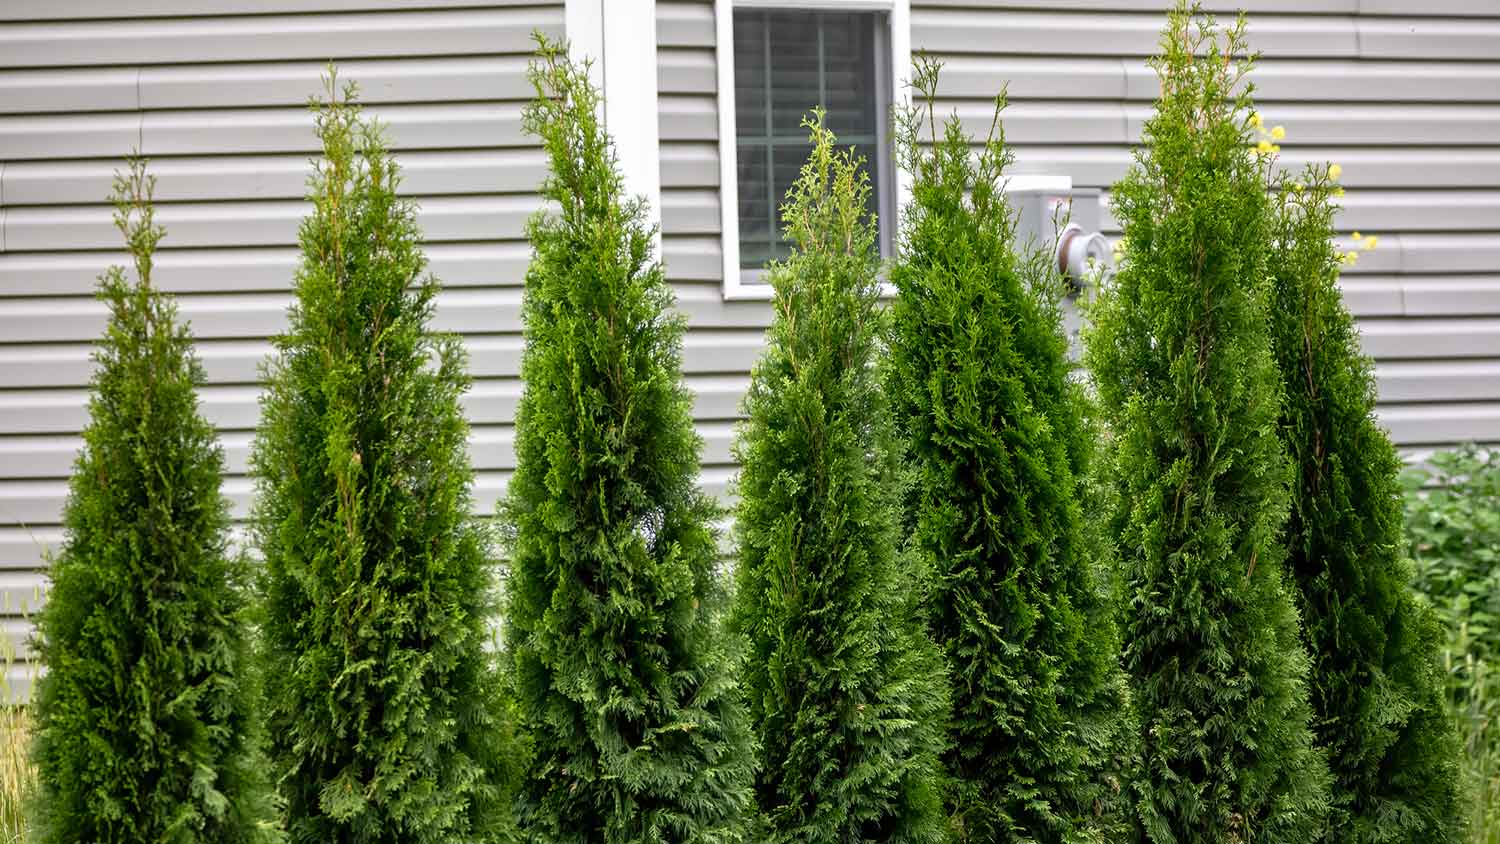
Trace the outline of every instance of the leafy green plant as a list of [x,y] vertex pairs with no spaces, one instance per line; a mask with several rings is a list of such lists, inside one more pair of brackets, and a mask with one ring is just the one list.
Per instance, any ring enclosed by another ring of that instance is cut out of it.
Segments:
[[1071,377],[1054,278],[1033,276],[1036,264],[1017,254],[1013,216],[1003,193],[1004,170],[1011,161],[1000,123],[1002,96],[991,131],[974,156],[972,140],[955,114],[939,127],[935,110],[939,65],[922,59],[912,82],[921,103],[898,115],[897,152],[913,183],[890,276],[896,290],[887,388],[915,478],[909,506],[922,566],[935,574],[930,604],[931,627],[952,671],[954,711],[945,763],[954,781],[950,812],[960,842],[1115,840],[1125,824],[1116,762],[1122,735],[1130,735],[1113,607],[1100,593],[1082,508],[1095,432],[1085,420],[1085,396]]
[[1288,568],[1299,591],[1304,638],[1313,661],[1309,683],[1319,743],[1328,750],[1333,783],[1328,842],[1422,841],[1437,844],[1460,841],[1462,827],[1454,734],[1444,706],[1444,683],[1437,657],[1442,634],[1435,614],[1412,590],[1412,572],[1404,547],[1399,455],[1375,417],[1376,389],[1371,362],[1361,351],[1355,322],[1344,305],[1338,282],[1346,257],[1334,245],[1335,181],[1328,166],[1316,165],[1297,176],[1278,176],[1271,219],[1272,334],[1285,394],[1280,430],[1295,469],[1287,534]]
[[1112,436],[1121,510],[1117,518],[1127,600],[1124,657],[1141,723],[1141,762],[1133,786],[1145,837],[1159,843],[1306,842],[1321,831],[1329,799],[1327,763],[1314,743],[1307,687],[1308,658],[1301,642],[1293,596],[1284,582],[1281,530],[1287,515],[1289,467],[1276,431],[1282,390],[1269,335],[1267,160],[1254,154],[1249,139],[1245,20],[1221,29],[1198,9],[1179,4],[1170,15],[1154,65],[1162,88],[1131,170],[1112,193],[1127,245],[1113,283],[1101,290],[1092,310],[1086,354]]
[[1447,674],[1448,705],[1464,749],[1462,764],[1468,792],[1469,841],[1473,844],[1500,844],[1500,451],[1470,445],[1432,455],[1425,466],[1412,469],[1405,477],[1407,492],[1406,526],[1416,564],[1416,585],[1430,600],[1444,623],[1443,666]]
[[289,329],[276,338],[252,460],[258,483],[253,534],[264,557],[265,641],[273,757],[294,841],[409,844],[501,840],[510,834],[510,791],[520,771],[493,655],[486,647],[497,603],[485,533],[472,517],[467,428],[459,400],[469,381],[458,339],[427,330],[439,282],[426,271],[412,202],[396,196],[400,173],[377,126],[362,119],[352,84],[341,88],[330,70],[326,101],[314,105],[323,154],[308,185],[312,210],[301,229],[302,262],[296,274]]
[[[166,232],[154,222],[153,183],[142,159],[134,158],[114,182],[115,221],[134,263],[135,281],[113,266],[100,279],[98,297],[110,309],[106,332],[98,346],[89,417],[64,513],[65,545],[51,565],[49,598],[39,615],[36,654],[47,669],[37,684],[31,713],[37,776],[29,840],[61,844],[158,841],[193,842],[254,842],[275,840],[270,798],[259,751],[260,717],[245,617],[248,569],[228,547],[228,504],[219,491],[224,459],[213,428],[198,412],[197,389],[205,380],[188,331],[177,319],[174,302],[151,285],[155,249]],[[13,738],[26,720],[18,712],[9,725]]]
[[900,545],[899,451],[876,368],[882,326],[874,226],[866,213],[869,180],[851,151],[836,151],[836,140],[819,111],[807,121],[812,149],[782,208],[792,255],[770,266],[774,318],[743,405],[746,417],[735,445],[741,468],[736,526],[740,549],[734,619],[751,643],[745,681],[762,754],[756,792],[767,842],[834,844],[850,842],[942,842],[946,835],[939,784],[947,692],[940,656],[923,628],[917,602],[925,584]]
[[536,749],[517,805],[529,841],[582,844],[734,844],[743,840],[753,749],[737,676],[742,650],[723,628],[726,585],[716,565],[718,506],[697,488],[699,441],[691,414],[692,398],[681,382],[682,318],[673,313],[672,293],[656,260],[643,200],[626,198],[621,174],[600,119],[600,95],[561,45],[538,37],[539,53],[528,71],[537,96],[523,113],[524,128],[541,140],[552,166],[541,190],[554,209],[532,219],[528,231],[533,250],[523,305],[526,339],[521,365],[524,388],[516,414],[516,471],[501,509],[511,563],[505,633],[519,712]]

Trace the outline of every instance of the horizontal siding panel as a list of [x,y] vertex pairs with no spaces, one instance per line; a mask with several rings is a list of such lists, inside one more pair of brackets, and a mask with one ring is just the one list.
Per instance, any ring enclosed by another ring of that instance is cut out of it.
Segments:
[[1500,404],[1433,404],[1435,405],[1387,406],[1378,409],[1379,418],[1389,431],[1394,440],[1405,445],[1500,440]]
[[122,111],[138,107],[138,70],[133,68],[123,69],[109,69],[45,70],[24,70],[0,71],[0,114],[62,112]]
[[[763,347],[763,326],[770,321],[770,308],[762,302],[732,302],[717,307],[703,295],[694,296],[698,301],[685,301],[679,293],[679,305],[687,314],[692,330],[684,338],[683,371],[693,374],[748,372]],[[88,386],[94,370],[92,344],[77,342],[40,345],[0,345],[0,390]],[[270,340],[200,340],[194,345],[209,384],[252,384],[259,379],[259,367],[274,353]],[[461,342],[468,354],[468,370],[475,378],[518,377],[523,340],[519,333],[506,335],[464,337]]]
[[710,188],[717,191],[719,178],[719,158],[717,145],[712,143],[690,142],[662,143],[661,150],[661,176],[663,188],[699,187]]
[[710,281],[721,282],[723,274],[723,260],[722,249],[719,237],[684,236],[664,233],[662,251],[667,274],[672,280],[691,281]]
[[[1447,15],[1471,17],[1494,17],[1500,14],[1494,4],[1494,0],[1423,0],[1416,8],[1423,15]],[[1413,0],[1358,0],[1360,11],[1370,15],[1411,16],[1414,10]]]
[[1493,18],[1500,14],[1492,5],[1489,11],[1491,20],[1427,20],[1408,17],[1389,19],[1362,17],[1357,22],[1361,56],[1373,58],[1420,59],[1424,58],[1500,60],[1500,21]]
[[[52,479],[68,479],[82,444],[82,438],[73,434],[0,438],[0,481]],[[514,449],[515,429],[513,424],[474,426],[466,443],[471,467],[477,471],[512,470],[516,468]],[[702,465],[719,466],[733,464],[731,452],[735,423],[731,421],[700,422],[697,429],[704,442],[700,455]],[[224,453],[226,473],[233,475],[248,474],[254,435],[253,431],[228,431],[220,433],[218,438]],[[0,572],[0,600],[4,595],[3,582],[4,572]]]
[[[304,106],[309,97],[322,95],[325,89],[322,79],[327,70],[325,62],[281,62],[260,64],[152,67],[140,71],[140,107],[150,109],[217,108],[227,106]],[[529,57],[523,56],[486,56],[339,62],[339,78],[356,82],[362,103],[418,102],[432,100],[437,92],[445,102],[464,101],[528,99],[534,91],[524,75]]]
[[1123,99],[1126,94],[1126,78],[1123,64],[1119,59],[1084,57],[1028,57],[1005,54],[1001,56],[945,55],[940,58],[942,65],[938,95],[945,98],[992,98],[1004,87],[1012,100],[1035,99]]
[[0,67],[51,67],[97,65],[153,64],[303,59],[316,60],[390,56],[525,53],[532,49],[531,32],[538,28],[555,37],[563,35],[561,8],[518,8],[258,16],[164,20],[135,19],[94,22],[0,24]]
[[[231,246],[279,246],[296,244],[300,224],[312,207],[302,200],[276,200],[259,202],[169,203],[157,205],[157,221],[167,229],[170,246],[182,247]],[[467,241],[487,239],[522,239],[527,220],[542,207],[542,200],[534,194],[510,196],[442,197],[421,200],[419,222],[428,241]],[[112,210],[104,206],[10,208],[4,223],[8,251],[97,250],[117,247],[122,240],[113,223]]]
[[[175,293],[190,292],[217,293],[289,289],[300,257],[294,247],[265,249],[164,249],[157,254],[153,281],[159,289]],[[128,255],[113,253],[0,253],[0,309],[8,307],[3,296],[89,296],[94,292],[97,277],[110,265],[128,263]],[[530,245],[523,241],[504,243],[465,243],[433,244],[426,249],[430,269],[448,288],[522,283],[530,257]]]
[[1457,234],[1451,235],[1425,234],[1400,234],[1400,244],[1402,252],[1401,271],[1414,274],[1433,273],[1472,273],[1493,272],[1500,267],[1500,233],[1484,235]]
[[[148,156],[171,155],[262,153],[315,153],[321,149],[314,132],[313,120],[306,108],[290,109],[229,109],[210,111],[176,111],[117,114],[0,117],[0,142],[11,160],[123,157],[137,147]],[[507,103],[386,106],[369,109],[369,114],[386,125],[393,149],[445,149],[518,146],[529,144],[521,128],[521,105]]]
[[1343,206],[1337,218],[1340,228],[1370,231],[1417,230],[1479,230],[1500,231],[1500,191],[1379,191],[1349,190],[1341,201]]
[[[0,525],[55,524],[59,521],[67,492],[67,482],[62,480],[43,481],[16,481],[0,485]],[[472,514],[479,516],[494,515],[498,501],[504,494],[511,472],[493,471],[475,471],[472,488],[473,498]],[[254,481],[251,477],[230,475],[224,479],[220,489],[230,504],[231,517],[245,520],[250,514],[254,496]],[[730,485],[736,471],[731,467],[707,466],[698,475],[698,485],[705,493],[728,504]]]
[[713,99],[662,94],[659,98],[659,131],[662,142],[718,140],[717,114]]
[[1445,319],[1399,320],[1367,319],[1361,321],[1359,327],[1365,352],[1378,359],[1469,358],[1500,357],[1500,319],[1477,318],[1473,319]]
[[[0,428],[12,434],[63,434],[81,431],[87,421],[87,392],[82,389],[45,390],[0,392]],[[205,417],[219,429],[253,429],[259,422],[259,389],[253,385],[233,386],[209,385],[200,390],[201,409]],[[694,396],[694,418],[705,420],[738,418],[741,398],[748,384],[748,374],[686,375],[683,383]],[[478,425],[508,423],[514,419],[515,407],[521,393],[521,382],[517,379],[476,381],[462,399],[470,423]]]
[[[1317,147],[1295,144],[1284,147],[1278,159],[1283,167],[1296,172],[1309,163],[1338,162],[1344,169],[1340,182],[1349,188],[1500,188],[1500,148],[1421,148],[1355,149],[1335,147]],[[1017,159],[1011,173],[1058,173],[1070,175],[1076,185],[1086,187],[1107,187],[1125,175],[1132,158],[1131,150],[1125,146],[1107,147],[1016,145],[1013,149]]]
[[658,85],[660,93],[716,95],[717,80],[715,66],[715,53],[711,50],[695,49],[687,50],[663,49],[658,52]]
[[[1061,10],[1084,12],[1104,11],[1109,12],[1149,12],[1161,15],[1172,7],[1170,0],[917,0],[912,7],[955,7],[997,9],[1028,9]],[[1232,15],[1244,9],[1252,14],[1282,12],[1309,13],[1354,13],[1372,0],[1208,0],[1200,5],[1208,12]],[[1477,2],[1481,3],[1487,0],[1445,0],[1450,3]],[[1390,2],[1409,3],[1411,0],[1389,0]]]
[[673,189],[662,191],[662,228],[674,235],[695,234],[717,234],[720,229],[720,208],[717,190],[698,190]]
[[[1322,100],[1328,102],[1465,102],[1488,103],[1500,102],[1500,67],[1493,63],[1450,61],[1427,62],[1407,61],[1333,60],[1304,61],[1289,60],[1267,60],[1257,65],[1252,75],[1257,102]],[[1155,100],[1159,91],[1157,75],[1143,60],[1127,60],[1121,64],[1127,75],[1127,98],[1134,100]]]
[[120,17],[125,14],[134,17],[151,17],[236,14],[261,14],[281,12],[318,12],[437,7],[528,6],[561,5],[557,0],[68,0],[65,4],[53,0],[8,0],[0,9],[0,20],[32,21]]
[[1376,368],[1381,400],[1385,402],[1424,402],[1491,401],[1500,400],[1500,361],[1402,362],[1381,363]]
[[[48,342],[91,342],[103,332],[108,314],[104,304],[92,299],[16,299],[0,303],[0,345]],[[246,293],[240,294],[180,296],[177,301],[179,316],[190,323],[195,336],[205,339],[244,339],[268,337],[285,329],[286,311],[292,300],[288,293]],[[436,331],[462,333],[505,333],[521,331],[522,287],[494,289],[440,289],[431,326]],[[676,303],[691,325],[706,327],[740,327],[758,325],[770,308],[766,304],[739,309],[707,295],[708,290],[685,290]]]
[[1410,316],[1500,315],[1500,275],[1473,277],[1436,276],[1402,278],[1404,312]]
[[[1288,138],[1281,144],[1289,149],[1297,144],[1366,146],[1421,145],[1443,146],[1460,145],[1494,146],[1494,128],[1500,120],[1500,105],[1479,105],[1467,106],[1397,103],[1364,104],[1268,103],[1259,109],[1267,125],[1285,125]],[[1150,105],[1126,105],[1130,137],[1139,137],[1144,121],[1152,115]]]
[[713,48],[715,44],[715,29],[714,6],[709,2],[675,2],[671,0],[662,0],[656,3],[657,42],[659,47],[677,48],[686,47]]
[[[1007,142],[1017,144],[1111,144],[1123,146],[1128,143],[1125,105],[1116,103],[1096,102],[1073,103],[1038,101],[1025,101],[1010,104],[1002,114]],[[972,137],[982,138],[987,136],[993,119],[993,101],[943,100],[938,103],[939,114],[955,114]]]
[[[306,154],[153,158],[149,165],[156,180],[156,199],[162,202],[261,199],[299,199],[305,197],[311,168]],[[546,160],[541,149],[520,148],[500,150],[419,151],[401,152],[398,161],[402,175],[399,191],[403,196],[535,192],[545,174]],[[0,194],[9,205],[58,205],[103,202],[111,190],[113,175],[125,166],[122,159],[97,159],[74,161],[38,161],[10,162],[0,173]],[[717,155],[710,164],[717,170]]]
[[[911,12],[912,48],[948,54],[981,53],[986,54],[1144,56],[1154,53],[1164,20],[1160,14],[1129,15],[1104,12],[1086,15],[1051,12],[915,8]],[[1252,45],[1269,56],[1355,57],[1360,47],[1353,18],[1343,17],[1282,17],[1263,15],[1251,17],[1248,32]]]

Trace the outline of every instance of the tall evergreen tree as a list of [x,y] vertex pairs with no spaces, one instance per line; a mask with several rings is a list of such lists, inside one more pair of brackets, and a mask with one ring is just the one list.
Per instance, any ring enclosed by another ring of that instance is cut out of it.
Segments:
[[874,227],[865,210],[870,185],[850,150],[839,151],[820,111],[808,122],[813,149],[783,207],[792,256],[770,267],[774,315],[765,352],[753,371],[735,455],[742,464],[736,527],[741,548],[734,620],[750,639],[751,655],[746,673],[751,709],[763,756],[756,789],[767,841],[806,844],[943,841],[946,836],[939,781],[943,723],[947,715],[946,677],[916,609],[924,581],[900,551],[897,447],[876,364],[882,327]]
[[531,842],[594,844],[731,844],[742,841],[752,757],[747,719],[736,678],[741,650],[724,630],[725,584],[716,564],[718,506],[697,488],[699,442],[679,367],[684,327],[659,264],[652,259],[653,235],[642,199],[628,199],[608,135],[599,123],[600,95],[560,45],[539,38],[540,51],[529,72],[538,96],[524,111],[524,127],[541,140],[552,166],[541,191],[555,209],[530,221],[532,252],[523,308],[527,342],[520,367],[525,385],[517,412],[516,468],[502,512],[511,558],[506,636],[520,713],[535,750],[518,806]]
[[935,576],[930,612],[933,634],[945,652],[953,680],[954,710],[945,765],[955,781],[950,811],[960,840],[973,842],[1109,840],[1123,828],[1117,777],[1111,783],[1124,701],[1114,611],[1098,590],[1081,505],[1093,447],[1080,386],[1072,382],[1056,287],[1025,276],[1032,265],[1016,253],[1014,218],[1003,193],[1002,173],[1011,160],[999,121],[1002,97],[991,130],[975,157],[973,142],[955,114],[939,129],[934,112],[939,66],[920,61],[912,85],[923,101],[902,114],[896,146],[913,183],[890,276],[897,290],[888,389],[915,476],[911,499],[915,547]]
[[494,657],[487,649],[496,601],[485,536],[471,516],[471,475],[466,448],[468,428],[458,399],[469,383],[459,341],[427,330],[439,282],[426,272],[413,203],[396,195],[400,174],[377,126],[362,119],[351,84],[340,90],[330,72],[326,102],[317,105],[316,127],[324,149],[310,182],[311,213],[301,228],[302,261],[295,278],[289,329],[277,338],[251,464],[259,479],[254,532],[264,557],[265,641],[273,752],[293,841],[372,844],[496,841],[507,833],[510,783],[516,763],[504,724]]
[[1086,351],[1112,428],[1122,508],[1120,543],[1129,592],[1124,655],[1141,721],[1141,766],[1135,784],[1140,823],[1153,842],[1306,842],[1322,830],[1328,796],[1327,763],[1314,744],[1307,687],[1308,659],[1300,641],[1296,610],[1283,573],[1288,467],[1276,429],[1282,393],[1268,326],[1268,161],[1251,146],[1244,19],[1225,30],[1181,4],[1170,15],[1155,65],[1162,89],[1130,173],[1114,188],[1114,203],[1128,246],[1112,285],[1099,293]]
[[1333,241],[1336,183],[1327,166],[1314,166],[1295,179],[1281,178],[1272,212],[1272,332],[1286,396],[1280,428],[1295,469],[1288,534],[1288,566],[1300,591],[1304,637],[1314,660],[1310,684],[1318,741],[1328,749],[1333,781],[1329,842],[1356,844],[1399,842],[1434,844],[1460,840],[1461,811],[1457,775],[1458,747],[1444,707],[1444,682],[1437,656],[1443,637],[1435,613],[1413,593],[1411,563],[1405,558],[1400,457],[1374,415],[1377,392],[1370,362],[1361,352],[1355,323],[1343,303],[1337,280],[1345,258]]
[[154,222],[152,179],[139,158],[114,183],[115,221],[134,263],[136,281],[114,266],[100,278],[98,296],[110,310],[108,326],[97,351],[90,415],[64,515],[65,545],[50,569],[51,587],[38,624],[38,656],[46,668],[36,687],[34,759],[38,775],[31,840],[43,844],[171,842],[260,842],[277,840],[260,750],[260,715],[246,629],[247,567],[228,547],[228,504],[219,491],[224,459],[213,428],[199,413],[196,391],[205,377],[172,301],[152,286],[153,253],[165,230]]

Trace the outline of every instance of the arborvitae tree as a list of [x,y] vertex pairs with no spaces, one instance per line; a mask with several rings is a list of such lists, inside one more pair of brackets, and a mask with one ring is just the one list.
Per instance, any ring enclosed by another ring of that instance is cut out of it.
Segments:
[[1333,782],[1329,843],[1411,842],[1430,844],[1461,840],[1461,813],[1457,774],[1458,746],[1444,708],[1444,680],[1437,657],[1443,638],[1435,613],[1413,593],[1410,561],[1405,557],[1400,457],[1374,415],[1377,394],[1370,361],[1362,354],[1355,324],[1343,303],[1337,280],[1347,256],[1335,250],[1333,221],[1337,186],[1328,166],[1313,166],[1298,177],[1278,181],[1272,222],[1272,333],[1286,395],[1280,429],[1295,468],[1291,510],[1287,529],[1288,567],[1300,591],[1304,638],[1314,658],[1310,684],[1318,740],[1328,750]]
[[252,464],[259,479],[254,531],[264,557],[265,643],[272,748],[293,840],[311,842],[468,842],[498,840],[508,831],[510,778],[517,776],[489,640],[496,599],[485,534],[472,518],[466,422],[458,399],[469,383],[459,341],[428,331],[439,282],[426,272],[413,203],[397,196],[399,172],[377,126],[362,119],[351,84],[341,90],[330,72],[326,102],[316,105],[323,154],[310,181],[311,214],[301,226],[302,261],[295,278],[289,329],[276,338]]
[[912,84],[924,102],[901,115],[897,144],[902,166],[912,174],[912,197],[903,218],[891,280],[897,288],[888,390],[915,479],[910,502],[915,548],[935,577],[928,615],[952,675],[954,709],[945,764],[954,781],[950,809],[958,839],[973,842],[1109,840],[1122,829],[1119,780],[1112,776],[1124,701],[1114,609],[1099,594],[1081,507],[1093,444],[1080,386],[1072,380],[1055,286],[1032,283],[1015,244],[1014,219],[1002,190],[1003,171],[1011,160],[998,119],[1004,98],[978,155],[956,114],[938,127],[935,112],[938,64],[920,61]]
[[153,182],[142,159],[131,159],[129,171],[114,181],[115,220],[133,260],[137,280],[130,282],[124,269],[112,266],[100,279],[99,296],[111,313],[97,353],[90,416],[64,516],[65,545],[49,571],[52,583],[38,626],[38,656],[47,669],[36,688],[34,760],[39,774],[30,840],[49,844],[169,842],[265,842],[277,838],[260,745],[259,711],[245,618],[248,567],[228,545],[228,504],[219,491],[224,458],[212,426],[199,414],[196,391],[205,377],[172,301],[151,285],[153,257],[165,230],[153,221]]
[[737,676],[740,651],[723,627],[726,585],[717,565],[716,504],[697,488],[700,443],[679,369],[684,322],[673,311],[673,295],[653,254],[653,234],[643,200],[627,198],[608,134],[599,123],[600,95],[560,45],[538,38],[540,50],[528,73],[538,95],[524,112],[524,126],[541,140],[552,165],[541,192],[555,207],[531,221],[528,232],[534,250],[522,306],[527,340],[520,367],[525,386],[517,412],[516,469],[502,511],[511,559],[505,634],[522,721],[535,750],[517,810],[529,840],[549,844],[726,843],[741,842],[753,753]]
[[808,121],[813,149],[782,209],[793,251],[787,261],[770,266],[774,316],[765,351],[752,376],[735,455],[742,464],[736,522],[740,551],[734,620],[752,644],[746,675],[752,714],[763,755],[756,790],[766,842],[849,844],[860,842],[937,842],[946,839],[938,764],[947,709],[946,680],[938,651],[928,638],[917,610],[925,580],[900,551],[897,447],[876,364],[882,327],[874,227],[866,212],[869,181],[850,151],[839,151],[818,112]]
[[1087,353],[1113,433],[1122,511],[1120,545],[1130,603],[1124,629],[1125,659],[1141,721],[1141,766],[1134,783],[1141,826],[1154,842],[1305,842],[1321,831],[1328,798],[1327,762],[1314,744],[1306,679],[1309,661],[1299,638],[1297,612],[1283,573],[1288,466],[1276,429],[1282,393],[1269,333],[1267,161],[1251,147],[1243,17],[1226,31],[1180,4],[1171,15],[1155,60],[1162,90],[1129,174],[1114,188],[1114,206],[1129,245],[1114,281],[1096,300]]

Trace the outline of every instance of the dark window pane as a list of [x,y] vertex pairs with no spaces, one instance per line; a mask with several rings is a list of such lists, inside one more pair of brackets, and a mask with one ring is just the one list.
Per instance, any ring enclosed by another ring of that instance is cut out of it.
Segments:
[[761,268],[767,259],[787,257],[790,248],[783,240],[778,208],[798,174],[809,150],[803,119],[816,105],[826,108],[829,128],[868,159],[865,165],[871,180],[870,211],[880,207],[875,195],[882,151],[876,147],[883,107],[877,102],[876,14],[787,11],[748,11],[735,13],[736,108],[741,267]]

